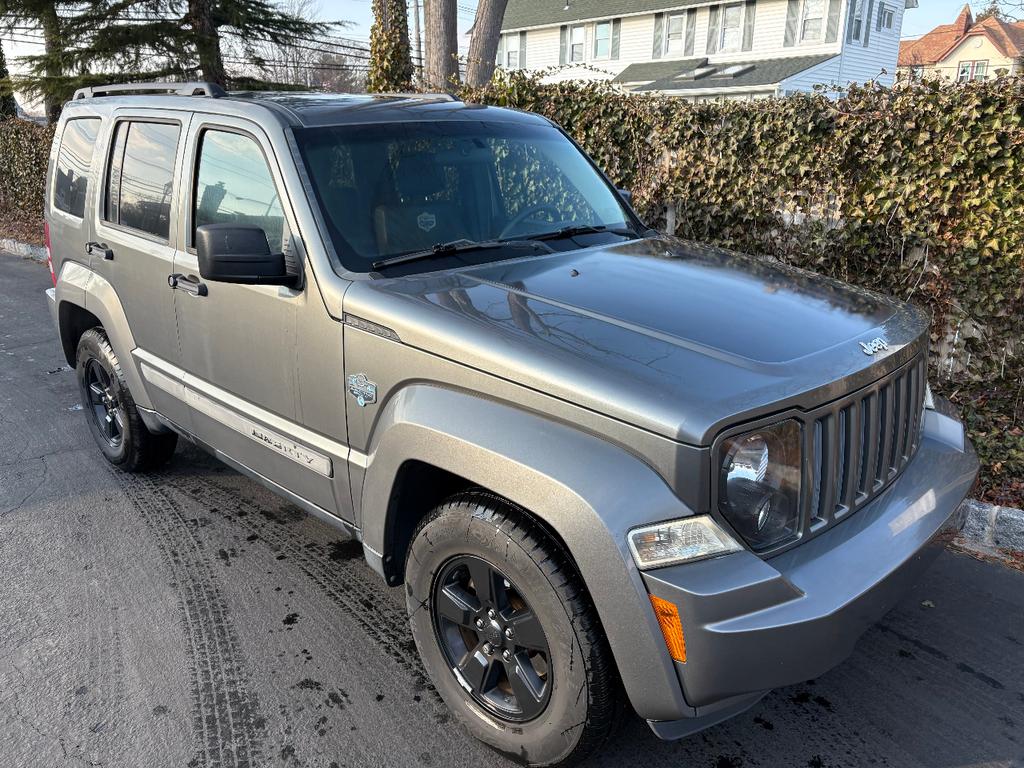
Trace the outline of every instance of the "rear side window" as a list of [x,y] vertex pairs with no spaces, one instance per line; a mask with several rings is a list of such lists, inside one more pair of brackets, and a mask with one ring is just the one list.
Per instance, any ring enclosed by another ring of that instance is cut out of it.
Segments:
[[54,194],[53,205],[58,209],[81,219],[84,215],[93,150],[101,121],[97,118],[81,118],[66,121],[57,158],[54,182]]
[[284,212],[269,168],[259,145],[249,136],[221,130],[205,130],[201,136],[196,182],[193,223],[196,227],[208,224],[226,223],[256,225],[264,230],[273,253],[281,252],[284,238]]
[[126,121],[118,123],[115,132],[109,173],[105,219],[110,222],[151,234],[165,240],[169,238],[174,166],[180,128],[177,124]]

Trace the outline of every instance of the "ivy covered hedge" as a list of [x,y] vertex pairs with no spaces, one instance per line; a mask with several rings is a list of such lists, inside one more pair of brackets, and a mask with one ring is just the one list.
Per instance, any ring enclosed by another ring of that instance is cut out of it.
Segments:
[[604,83],[543,84],[522,74],[499,75],[486,88],[464,92],[464,99],[536,111],[553,119],[571,133],[618,185],[632,189],[637,209],[648,223],[686,238],[781,259],[923,305],[932,312],[931,382],[961,407],[984,464],[980,493],[990,500],[1024,507],[1024,78],[1007,78],[961,86],[932,83],[894,90],[867,86],[854,89],[838,101],[820,93],[757,101],[690,102],[621,92]]
[[[778,258],[923,305],[932,312],[931,373],[932,386],[960,405],[984,464],[979,494],[992,501],[1024,507],[1024,78],[1006,78],[960,86],[928,83],[899,90],[857,87],[838,101],[816,93],[773,100],[694,103],[623,93],[604,83],[543,84],[524,75],[498,75],[487,87],[463,92],[464,99],[540,112],[566,127],[618,185],[632,189],[638,210],[649,223],[687,238]],[[52,129],[17,120],[0,121],[0,153],[6,170],[0,182],[0,209],[39,217]]]
[[0,210],[6,214],[33,217],[42,217],[45,177],[53,133],[53,128],[18,119],[0,119],[0,156],[3,172],[0,176]]

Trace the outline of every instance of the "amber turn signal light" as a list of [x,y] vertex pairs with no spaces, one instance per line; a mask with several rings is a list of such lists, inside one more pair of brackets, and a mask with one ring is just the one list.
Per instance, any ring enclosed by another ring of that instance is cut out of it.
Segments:
[[678,610],[676,605],[653,595],[648,596],[655,612],[664,640],[672,658],[680,662],[686,662],[686,645]]

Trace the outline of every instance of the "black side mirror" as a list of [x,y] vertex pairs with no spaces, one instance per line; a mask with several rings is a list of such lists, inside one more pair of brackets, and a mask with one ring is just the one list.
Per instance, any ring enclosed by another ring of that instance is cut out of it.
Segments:
[[266,234],[261,227],[253,225],[219,224],[210,224],[196,227],[196,248],[201,278],[206,280],[229,283],[285,285],[293,283],[293,278],[287,273],[285,256],[281,253],[271,253]]
[[618,188],[617,191],[623,200],[632,208],[632,194],[630,190],[623,188]]

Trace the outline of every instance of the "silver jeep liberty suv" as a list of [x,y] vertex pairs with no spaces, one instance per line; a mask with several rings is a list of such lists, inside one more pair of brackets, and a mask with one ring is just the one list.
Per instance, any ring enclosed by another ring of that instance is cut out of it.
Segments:
[[928,318],[911,306],[783,265],[681,242],[648,230],[592,161],[555,125],[541,116],[436,97],[229,93],[193,82],[84,88],[65,108],[52,147],[45,206],[54,288],[47,293],[66,358],[76,369],[89,428],[109,461],[129,472],[152,468],[171,457],[179,434],[361,542],[369,565],[407,596],[411,628],[426,670],[451,710],[473,735],[531,765],[578,760],[600,746],[629,704],[661,738],[680,738],[746,710],[770,689],[815,677],[845,659],[862,633],[894,604],[929,562],[937,543],[960,523],[957,511],[977,472],[976,458],[947,402],[931,397],[927,381]]

